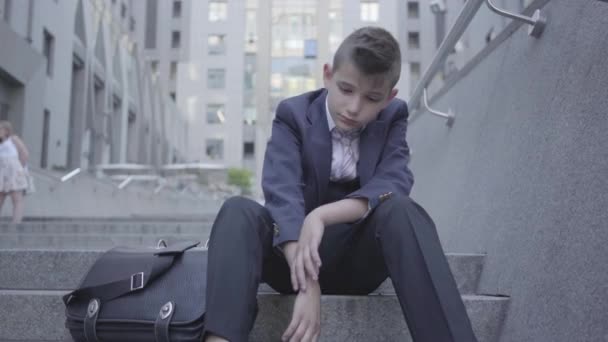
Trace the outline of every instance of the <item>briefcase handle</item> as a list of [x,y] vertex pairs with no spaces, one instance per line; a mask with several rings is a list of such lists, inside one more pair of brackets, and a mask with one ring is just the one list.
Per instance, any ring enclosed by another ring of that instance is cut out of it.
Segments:
[[102,303],[106,302],[132,292],[143,289],[150,282],[166,272],[171,267],[176,256],[180,255],[187,250],[197,246],[200,242],[184,241],[175,244],[167,248],[163,248],[154,253],[155,260],[149,270],[135,273],[129,277],[116,281],[104,284],[82,288],[71,292],[63,297],[63,302],[67,305],[72,298],[85,298],[89,300],[96,297]]

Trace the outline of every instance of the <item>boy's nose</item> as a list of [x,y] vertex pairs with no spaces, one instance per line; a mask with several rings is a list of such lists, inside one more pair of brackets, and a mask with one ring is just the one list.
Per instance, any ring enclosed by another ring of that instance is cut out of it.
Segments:
[[361,100],[357,99],[353,99],[349,105],[347,109],[347,111],[349,115],[349,117],[353,118],[357,117],[361,109]]

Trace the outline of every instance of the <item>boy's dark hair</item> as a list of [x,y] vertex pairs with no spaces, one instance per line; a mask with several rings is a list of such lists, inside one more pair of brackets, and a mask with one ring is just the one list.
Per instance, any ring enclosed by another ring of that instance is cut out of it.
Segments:
[[395,86],[400,77],[401,65],[401,56],[399,44],[393,36],[384,28],[368,26],[357,29],[344,39],[335,53],[333,61],[333,71],[337,70],[343,62],[348,61],[352,62],[357,68],[361,72],[367,75],[387,75],[390,81],[391,88]]

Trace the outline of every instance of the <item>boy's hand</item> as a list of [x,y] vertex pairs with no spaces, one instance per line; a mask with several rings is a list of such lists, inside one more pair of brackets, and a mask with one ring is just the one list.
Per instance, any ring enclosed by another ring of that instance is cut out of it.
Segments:
[[297,342],[301,341],[306,342],[313,341],[317,341],[320,333],[320,288],[318,282],[309,280],[309,290],[305,292],[300,292],[297,296],[294,305],[292,319],[287,329],[282,337],[283,341]]
[[318,251],[325,227],[320,217],[313,211],[305,218],[296,247],[296,252],[291,264],[291,280],[294,291],[306,291],[307,276],[314,281],[318,280],[319,269],[322,263]]

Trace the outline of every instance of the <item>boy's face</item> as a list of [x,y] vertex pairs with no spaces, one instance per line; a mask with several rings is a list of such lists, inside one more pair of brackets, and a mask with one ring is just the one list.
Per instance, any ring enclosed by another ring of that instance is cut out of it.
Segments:
[[350,62],[345,62],[336,70],[332,70],[328,64],[324,64],[324,83],[325,87],[328,91],[328,106],[332,117],[337,127],[343,130],[348,130],[359,129],[376,119],[380,111],[385,108],[388,104],[397,94],[397,89],[391,89],[390,81],[383,77],[366,75],[362,73]]

